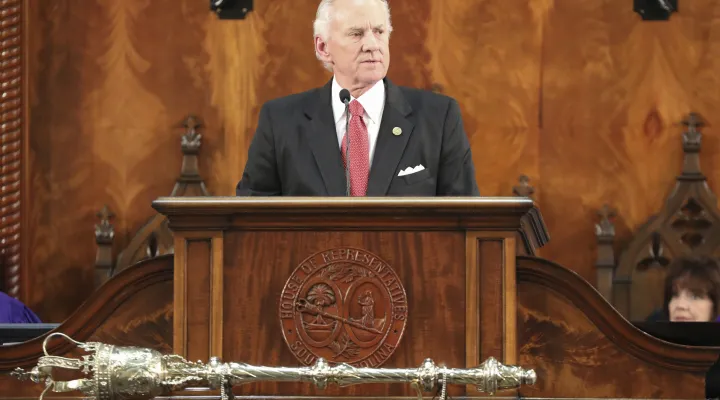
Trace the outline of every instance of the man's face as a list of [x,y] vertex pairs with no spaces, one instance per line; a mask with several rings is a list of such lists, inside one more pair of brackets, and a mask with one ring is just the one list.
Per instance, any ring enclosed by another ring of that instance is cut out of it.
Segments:
[[359,86],[371,85],[383,79],[386,75],[389,65],[389,18],[383,5],[378,0],[337,0],[333,6],[333,17],[329,27],[329,37],[326,43],[322,39],[316,38],[316,48],[324,62],[332,64],[334,73],[340,81],[346,85]]

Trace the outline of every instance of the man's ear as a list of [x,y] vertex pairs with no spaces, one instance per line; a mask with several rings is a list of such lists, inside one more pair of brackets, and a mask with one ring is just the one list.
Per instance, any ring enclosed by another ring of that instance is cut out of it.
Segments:
[[314,40],[315,42],[315,49],[320,58],[323,62],[330,62],[330,55],[327,50],[328,45],[327,42],[323,41],[319,36],[316,36]]

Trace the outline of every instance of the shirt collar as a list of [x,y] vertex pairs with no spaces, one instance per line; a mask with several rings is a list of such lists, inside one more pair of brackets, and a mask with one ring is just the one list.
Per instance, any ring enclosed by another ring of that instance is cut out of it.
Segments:
[[[385,98],[385,88],[384,81],[380,80],[371,88],[356,99],[351,94],[351,100],[357,100],[363,107],[366,114],[374,124],[379,124],[384,106]],[[337,82],[337,80],[333,77],[331,94],[332,98],[332,106],[336,124],[344,117],[345,109],[345,104],[340,101],[339,94],[342,88]]]

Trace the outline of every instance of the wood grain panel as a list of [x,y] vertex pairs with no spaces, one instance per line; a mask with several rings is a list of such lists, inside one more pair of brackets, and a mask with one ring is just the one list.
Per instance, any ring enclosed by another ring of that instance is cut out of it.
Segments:
[[185,353],[177,353],[191,360],[208,360],[211,356],[211,329],[212,310],[211,303],[212,294],[211,273],[211,240],[187,240],[187,259],[185,268],[186,280],[193,283],[187,285],[186,308],[191,308],[200,312],[187,312],[187,328],[186,332],[187,344],[187,349]]
[[[243,170],[246,161],[247,151],[256,126],[256,118],[259,111],[257,95],[263,91],[258,87],[264,83],[261,77],[265,66],[273,57],[268,55],[270,43],[264,40],[263,36],[271,20],[268,13],[277,11],[272,9],[277,2],[255,2],[254,9],[244,21],[228,20],[220,21],[206,10],[199,12],[205,17],[204,24],[207,33],[202,42],[203,51],[209,56],[206,64],[198,64],[188,67],[199,76],[206,74],[209,82],[202,95],[201,103],[210,103],[216,112],[210,115],[199,114],[205,119],[208,126],[208,132],[203,138],[206,144],[200,158],[200,173],[205,177],[209,190],[215,195],[234,195],[235,186]],[[293,25],[279,12],[272,17],[284,21],[286,27]],[[208,4],[198,3],[198,7],[205,8]],[[285,15],[289,11],[290,7],[284,7]],[[292,42],[290,39],[280,43]]]
[[[480,192],[484,195],[510,195],[518,176],[523,173],[534,179],[539,178],[538,157],[541,63],[542,33],[547,10],[554,2],[550,0],[505,0],[455,1],[451,7],[443,0],[432,0],[427,46],[433,56],[430,62],[433,82],[439,84],[444,94],[454,97],[461,106],[466,131],[470,139]],[[539,192],[542,185],[536,185]]]
[[[89,91],[102,85],[105,78],[101,67],[95,58],[106,52],[106,40],[111,22],[102,5],[91,1],[81,8],[72,6],[73,1],[59,0],[50,7],[29,7],[38,9],[30,14],[32,58],[28,60],[33,88],[29,95],[30,116],[28,164],[29,184],[29,223],[28,284],[31,289],[28,303],[45,322],[60,322],[74,311],[89,294],[93,284],[93,261],[94,255],[92,231],[96,212],[107,199],[104,193],[106,184],[104,171],[94,168],[93,141],[107,133],[103,131],[91,131],[84,126],[101,115],[84,122],[80,109],[89,102]],[[125,230],[116,225],[117,236],[122,236]],[[94,173],[101,174],[100,179],[92,180]]]
[[223,310],[222,306],[224,294],[222,281],[223,269],[223,241],[221,232],[184,232],[174,236],[175,257],[174,282],[174,297],[173,301],[175,320],[174,330],[176,334],[173,341],[173,353],[192,360],[206,360],[213,356],[222,355],[222,328]]
[[596,212],[606,201],[618,211],[618,236],[621,242],[651,215],[659,211],[681,168],[680,121],[689,111],[697,111],[709,120],[711,126],[703,130],[703,167],[712,188],[718,184],[719,161],[717,126],[713,119],[720,102],[718,87],[720,80],[720,4],[711,0],[685,1],[681,12],[673,15],[670,21],[657,23],[642,22],[625,1],[555,1],[549,13],[545,33],[543,57],[542,124],[543,136],[539,146],[541,185],[539,200],[554,240],[543,250],[543,256],[573,268],[589,281],[594,283],[595,273],[592,264],[596,249],[593,222],[598,221]]
[[[502,298],[503,282],[501,271],[503,263],[503,244],[501,240],[486,240],[477,242],[477,260],[479,272],[479,285],[480,304],[499,304]],[[480,337],[478,362],[492,356],[500,360],[504,360],[503,343],[504,333],[501,329],[503,322],[502,307],[485,308],[481,306],[479,319],[480,331]]]
[[[466,367],[471,368],[492,357],[507,365],[517,365],[517,305],[515,273],[515,235],[511,232],[501,234],[494,232],[469,232],[466,236],[466,316],[465,324],[466,336]],[[468,395],[476,395],[480,394],[475,387],[468,386]]]
[[[241,360],[250,364],[296,366],[300,365],[283,340],[279,314],[279,299],[286,281],[305,258],[317,252],[340,247],[352,247],[366,250],[380,257],[392,267],[401,280],[407,294],[409,315],[404,337],[384,366],[401,368],[418,366],[428,356],[439,364],[450,366],[465,366],[465,328],[463,323],[465,312],[465,234],[459,231],[430,233],[406,232],[279,232],[233,232],[225,237],[225,293],[224,313],[232,318],[225,318],[223,356],[224,360]],[[319,392],[307,385],[287,384],[252,384],[236,389],[237,394],[267,395],[272,394],[295,395],[359,395],[363,393],[392,396],[415,394],[407,385],[367,385],[342,389],[334,388]],[[454,395],[462,394],[462,388],[455,387],[448,391]]]
[[[35,27],[29,59],[33,82],[31,142],[30,147],[32,195],[29,274],[33,277],[30,305],[46,321],[62,322],[92,290],[92,267],[94,256],[93,226],[96,221],[95,213],[106,203],[114,212],[116,254],[154,212],[149,206],[153,199],[170,193],[180,168],[180,122],[187,114],[197,114],[216,131],[222,131],[217,103],[233,106],[228,115],[237,117],[237,102],[234,98],[216,100],[211,83],[232,93],[252,93],[235,85],[229,86],[226,78],[251,65],[244,60],[255,60],[255,54],[244,55],[233,65],[226,62],[226,55],[245,45],[228,47],[225,37],[254,38],[256,34],[226,30],[216,34],[221,23],[207,10],[207,4],[195,1],[99,1],[79,8],[71,1],[61,0],[31,16],[30,24]],[[224,148],[222,136],[207,134],[201,129],[205,143],[200,158],[200,169],[216,189],[221,187],[212,171],[213,154]],[[228,152],[241,155],[246,145],[242,141]],[[228,137],[239,138],[235,126],[229,125]],[[222,159],[217,170],[232,171]],[[225,192],[230,194],[232,184],[226,184]],[[43,302],[43,298],[53,298],[54,302]],[[208,48],[208,43],[216,44],[216,49]],[[242,119],[249,124],[252,119],[247,116]]]
[[[520,348],[520,364],[537,369],[539,382],[534,386],[521,388],[522,395],[529,397],[610,397],[633,398],[704,398],[704,373],[685,374],[637,361],[634,357],[626,353],[601,333],[585,316],[558,293],[548,292],[537,286],[521,283],[518,288],[521,307],[519,311],[519,339],[522,344]],[[670,386],[665,382],[674,382]]]
[[432,0],[414,0],[410,2],[404,1],[395,1],[390,4],[392,18],[393,32],[390,39],[390,66],[388,70],[388,76],[395,84],[426,89],[431,89],[434,83],[431,74],[432,50],[425,45],[432,33],[429,26],[433,16]]
[[515,271],[515,235],[511,232],[502,234],[483,232],[469,232],[466,238],[466,367],[474,367],[489,357],[493,357],[506,364],[514,366],[517,362],[516,314]]

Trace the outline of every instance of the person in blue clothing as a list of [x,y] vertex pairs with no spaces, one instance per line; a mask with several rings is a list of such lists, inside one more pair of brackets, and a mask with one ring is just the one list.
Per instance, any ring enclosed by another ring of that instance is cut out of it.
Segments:
[[41,323],[41,321],[36,314],[20,301],[0,291],[0,323]]

